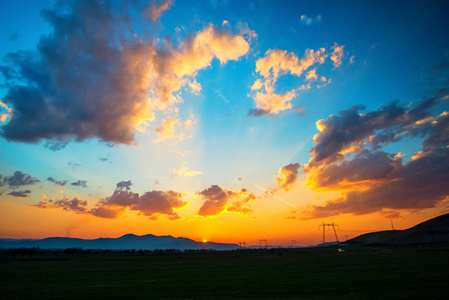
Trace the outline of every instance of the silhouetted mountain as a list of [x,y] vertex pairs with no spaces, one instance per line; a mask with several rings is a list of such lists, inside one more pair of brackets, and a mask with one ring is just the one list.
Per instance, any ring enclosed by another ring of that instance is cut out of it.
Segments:
[[369,233],[362,235],[347,241],[344,243],[355,245],[378,246],[387,246],[432,243],[449,242],[449,214],[445,214],[426,221],[406,230],[392,230]]
[[37,240],[29,239],[0,239],[0,248],[27,248],[38,247],[42,249],[63,249],[70,248],[93,249],[110,249],[116,250],[137,249],[150,250],[161,249],[198,250],[203,249],[226,250],[238,249],[240,247],[236,244],[205,242],[197,242],[190,239],[181,237],[177,238],[170,236],[156,236],[151,234],[140,236],[132,234],[127,234],[118,238],[101,238],[90,240],[76,238],[58,237],[54,237]]

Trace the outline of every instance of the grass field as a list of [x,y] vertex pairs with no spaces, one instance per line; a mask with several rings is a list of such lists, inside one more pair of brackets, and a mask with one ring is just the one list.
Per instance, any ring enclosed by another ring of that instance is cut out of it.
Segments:
[[380,249],[367,249],[347,248],[345,253],[338,253],[336,248],[253,251],[244,251],[183,253],[164,255],[81,255],[37,256],[32,259],[24,259],[4,257],[0,262],[0,299],[53,299],[57,298],[82,299],[100,298],[109,299],[448,299],[449,257],[449,249],[429,249],[398,251],[387,251]]

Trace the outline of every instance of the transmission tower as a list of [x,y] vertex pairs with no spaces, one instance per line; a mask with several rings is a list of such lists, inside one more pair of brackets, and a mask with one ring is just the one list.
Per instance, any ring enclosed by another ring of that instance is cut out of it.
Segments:
[[297,244],[296,245],[296,240],[292,240],[291,243],[292,246],[296,246]]
[[246,242],[240,242],[237,244],[241,247],[244,247],[245,249],[246,245]]
[[393,223],[393,220],[389,220],[391,221],[392,230],[395,230]]
[[335,227],[338,227],[339,229],[339,226],[333,223],[331,224],[325,224],[323,221],[321,226],[320,224],[319,227],[321,227],[322,225],[323,231],[323,245],[325,242],[325,229],[327,226],[329,230],[330,228],[331,227],[332,227],[335,235],[336,241],[339,242]]
[[264,243],[266,249],[267,247],[267,240],[265,239],[262,240],[261,238],[260,243],[260,248],[262,248],[262,244]]

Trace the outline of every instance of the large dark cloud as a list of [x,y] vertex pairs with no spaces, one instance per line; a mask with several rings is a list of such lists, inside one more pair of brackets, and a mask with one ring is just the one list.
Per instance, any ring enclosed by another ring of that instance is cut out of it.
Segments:
[[[327,201],[321,205],[315,205],[310,209],[303,212],[306,218],[324,217],[343,213],[364,214],[375,212],[390,216],[397,215],[397,210],[417,210],[435,207],[449,196],[449,121],[448,112],[434,113],[436,106],[446,100],[446,94],[437,91],[434,97],[420,101],[416,106],[403,107],[396,102],[379,110],[362,114],[358,112],[362,107],[355,107],[316,123],[320,133],[314,137],[315,147],[311,150],[312,157],[309,164],[305,166],[307,184],[316,190],[341,191],[341,196]],[[381,150],[384,145],[402,140],[407,137],[417,137],[422,139],[422,150],[418,152],[408,161],[404,162],[401,154],[387,153]]]
[[[56,150],[72,139],[79,141],[92,138],[96,138],[108,142],[129,144],[133,142],[136,124],[146,115],[146,101],[148,93],[143,82],[148,60],[144,58],[152,53],[147,47],[152,41],[148,35],[140,34],[138,39],[134,34],[133,25],[139,14],[132,18],[129,11],[135,10],[144,14],[150,7],[142,1],[83,1],[59,1],[54,9],[42,11],[42,16],[53,29],[52,33],[40,38],[36,51],[21,51],[9,54],[5,57],[6,65],[0,67],[6,82],[7,93],[3,101],[13,107],[13,113],[9,121],[1,127],[0,134],[9,141],[32,143],[47,139],[49,148]],[[145,30],[151,26],[147,17],[147,25]]]
[[336,215],[343,213],[364,214],[375,212],[380,212],[386,209],[409,210],[418,210],[434,207],[449,196],[449,171],[449,149],[437,149],[425,153],[420,157],[413,160],[398,169],[390,180],[381,183],[377,182],[369,184],[366,188],[359,191],[354,188],[348,192],[344,192],[342,196],[328,201],[321,205],[317,205],[313,206],[312,210],[305,212],[305,216],[315,218]]
[[170,8],[169,2],[161,1],[159,6],[153,6],[157,1],[129,0],[105,1],[80,0],[76,1],[58,1],[54,9],[42,11],[42,15],[53,29],[52,33],[40,38],[36,51],[21,51],[5,56],[6,64],[0,67],[0,72],[4,75],[7,92],[2,101],[12,110],[8,121],[0,128],[0,135],[10,141],[36,143],[45,140],[47,147],[53,150],[62,149],[68,142],[97,138],[107,143],[133,144],[135,132],[154,119],[156,110],[165,110],[182,101],[179,94],[173,94],[188,85],[196,92],[201,88],[194,78],[199,70],[210,66],[212,60],[216,58],[223,64],[230,60],[237,60],[249,51],[249,44],[244,37],[210,24],[195,35],[188,34],[184,41],[172,45],[167,37],[165,46],[158,45],[158,38],[154,38],[155,21],[160,17],[162,12]]
[[242,189],[237,191],[225,190],[217,185],[212,185],[212,186],[196,194],[200,195],[205,200],[203,204],[197,213],[199,215],[204,217],[217,215],[224,211],[234,212],[244,214],[248,214],[252,212],[252,209],[248,206],[249,202],[256,199],[256,197],[253,193],[249,193],[246,189]]
[[36,183],[40,182],[40,180],[30,175],[17,170],[12,176],[6,176],[2,178],[4,179],[0,182],[0,186],[2,186],[6,184],[13,188],[20,186],[27,185],[33,185]]
[[349,189],[359,185],[365,182],[371,183],[373,181],[388,181],[399,176],[399,170],[402,166],[402,159],[393,157],[389,154],[381,151],[374,151],[362,150],[351,160],[346,160],[338,164],[332,164],[315,172],[309,170],[309,180],[313,179],[313,187],[316,189],[332,189],[334,190]]
[[376,111],[365,113],[358,112],[364,109],[364,106],[359,105],[343,111],[340,111],[338,115],[331,116],[325,121],[320,119],[317,123],[317,126],[320,131],[314,138],[315,147],[311,149],[312,158],[309,163],[309,167],[316,167],[322,164],[329,164],[343,160],[345,152],[353,152],[363,146],[367,138],[370,138],[369,142],[373,148],[379,148],[380,144],[384,144],[401,140],[405,135],[416,132],[416,122],[424,120],[428,117],[432,116],[430,109],[442,101],[442,99],[437,97],[424,100],[410,110],[396,102],[395,102]]

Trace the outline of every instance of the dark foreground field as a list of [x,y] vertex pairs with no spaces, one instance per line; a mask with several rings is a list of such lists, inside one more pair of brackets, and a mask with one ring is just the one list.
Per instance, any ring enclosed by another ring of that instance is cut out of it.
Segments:
[[347,248],[345,253],[338,253],[336,248],[324,248],[322,249],[291,249],[260,251],[204,252],[155,255],[130,254],[126,255],[113,254],[101,255],[53,255],[47,254],[26,258],[2,256],[0,262],[0,299],[19,299],[29,298],[52,299],[57,298],[152,299],[419,299],[448,299],[449,250],[437,248],[389,251],[385,249],[367,249]]

